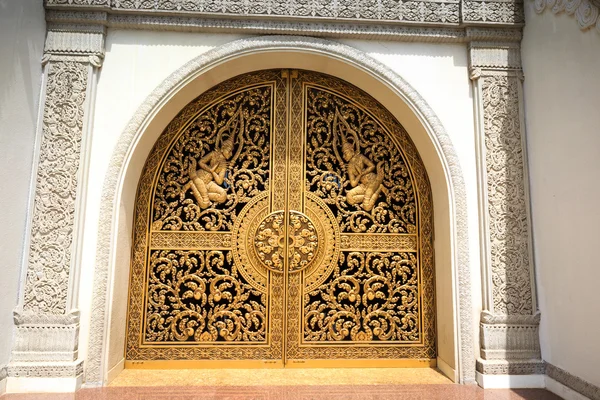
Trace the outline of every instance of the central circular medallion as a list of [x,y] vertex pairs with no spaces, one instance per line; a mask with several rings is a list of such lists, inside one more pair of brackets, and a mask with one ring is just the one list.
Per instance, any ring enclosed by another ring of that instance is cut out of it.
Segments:
[[[287,250],[288,272],[297,272],[303,270],[309,266],[317,254],[319,238],[317,230],[311,220],[304,214],[297,211],[290,211],[287,227]],[[259,223],[254,236],[254,246],[259,259],[267,269],[277,272],[283,272],[286,238],[285,211],[278,211],[268,215]]]

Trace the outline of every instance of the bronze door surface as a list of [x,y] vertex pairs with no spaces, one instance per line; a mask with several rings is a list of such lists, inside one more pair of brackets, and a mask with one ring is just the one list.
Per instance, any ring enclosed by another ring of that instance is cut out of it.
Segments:
[[126,354],[126,366],[151,368],[209,366],[235,367],[384,366],[428,366],[436,363],[433,258],[433,224],[430,188],[424,167],[410,138],[398,121],[369,95],[340,79],[307,71],[267,70],[236,77],[213,88],[186,106],[162,133],[148,158],[139,183],[135,211]]

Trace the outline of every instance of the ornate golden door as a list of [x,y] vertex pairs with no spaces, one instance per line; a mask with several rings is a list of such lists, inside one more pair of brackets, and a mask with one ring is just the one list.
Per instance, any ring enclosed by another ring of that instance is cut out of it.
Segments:
[[401,124],[372,97],[344,81],[308,71],[267,70],[236,77],[213,88],[186,106],[163,132],[147,159],[139,184],[135,209],[126,357],[128,367],[247,366],[424,366],[435,365],[435,330],[432,202],[427,174],[416,149]]

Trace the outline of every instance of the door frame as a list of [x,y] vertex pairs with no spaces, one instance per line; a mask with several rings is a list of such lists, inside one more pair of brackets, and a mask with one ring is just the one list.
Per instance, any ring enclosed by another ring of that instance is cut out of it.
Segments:
[[122,285],[117,285],[130,246],[126,231],[131,232],[131,218],[126,211],[132,204],[131,188],[152,145],[168,121],[184,106],[201,92],[230,77],[259,69],[278,68],[294,68],[311,70],[337,76],[368,92],[401,120],[419,150],[430,176],[434,197],[437,269],[444,265],[446,292],[450,293],[449,312],[444,312],[452,328],[447,340],[452,343],[450,358],[445,358],[451,377],[462,383],[474,382],[476,329],[473,316],[465,183],[456,152],[440,121],[421,96],[402,78],[383,64],[355,48],[326,40],[291,36],[284,37],[271,36],[258,38],[243,39],[220,46],[187,63],[163,82],[140,107],[124,131],[112,156],[102,192],[91,317],[87,347],[86,380],[90,385],[105,384],[119,371],[120,360],[110,349],[124,339],[122,304],[115,303],[114,299],[123,298]]

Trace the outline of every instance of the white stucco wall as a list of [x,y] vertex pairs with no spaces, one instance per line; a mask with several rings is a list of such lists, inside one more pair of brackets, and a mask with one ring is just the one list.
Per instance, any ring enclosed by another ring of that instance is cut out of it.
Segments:
[[594,31],[582,32],[573,18],[565,14],[557,15],[547,11],[540,15],[534,13],[532,1],[526,0],[526,22],[522,51],[525,79],[524,88],[530,176],[534,244],[539,305],[541,313],[541,342],[543,359],[595,385],[600,385],[600,339],[600,305],[599,294],[600,272],[597,251],[600,240],[600,135],[598,125],[598,116],[600,101],[600,34]]
[[[138,107],[153,90],[171,73],[196,56],[217,46],[241,37],[234,35],[218,35],[166,32],[112,31],[107,35],[107,53],[98,81],[89,174],[80,301],[82,316],[80,355],[85,358],[87,350],[85,339],[88,335],[97,228],[103,182],[113,149],[126,125]],[[467,66],[467,51],[464,45],[373,42],[353,40],[342,40],[345,44],[364,51],[393,69],[419,91],[436,113],[452,139],[463,168],[465,176],[470,213],[471,262],[473,273],[473,293],[475,317],[480,310],[479,261],[477,238],[478,234],[473,109]],[[114,272],[116,285],[113,300],[115,304],[126,305],[129,268],[128,254],[118,252],[116,265],[127,266]],[[117,341],[110,341],[111,346],[116,346],[110,353],[116,355],[109,360],[109,367],[117,364],[123,353],[123,345]],[[111,320],[126,321],[126,307],[114,307]],[[452,308],[450,293],[437,293],[446,300],[442,306]],[[450,329],[450,337],[452,321],[439,321],[440,329]],[[438,256],[435,263],[445,263],[450,267],[450,261]],[[124,215],[127,211],[121,207],[120,214],[129,220],[132,215]],[[119,231],[127,230],[127,226],[118,226]],[[122,237],[132,237],[129,232]]]
[[38,0],[0,0],[0,205],[2,209],[0,216],[0,291],[2,298],[0,305],[0,366],[7,363],[9,359],[13,328],[12,313],[17,303],[18,291],[28,207],[34,145],[38,115],[38,107],[42,74],[41,60],[45,33],[45,23],[42,2]]

